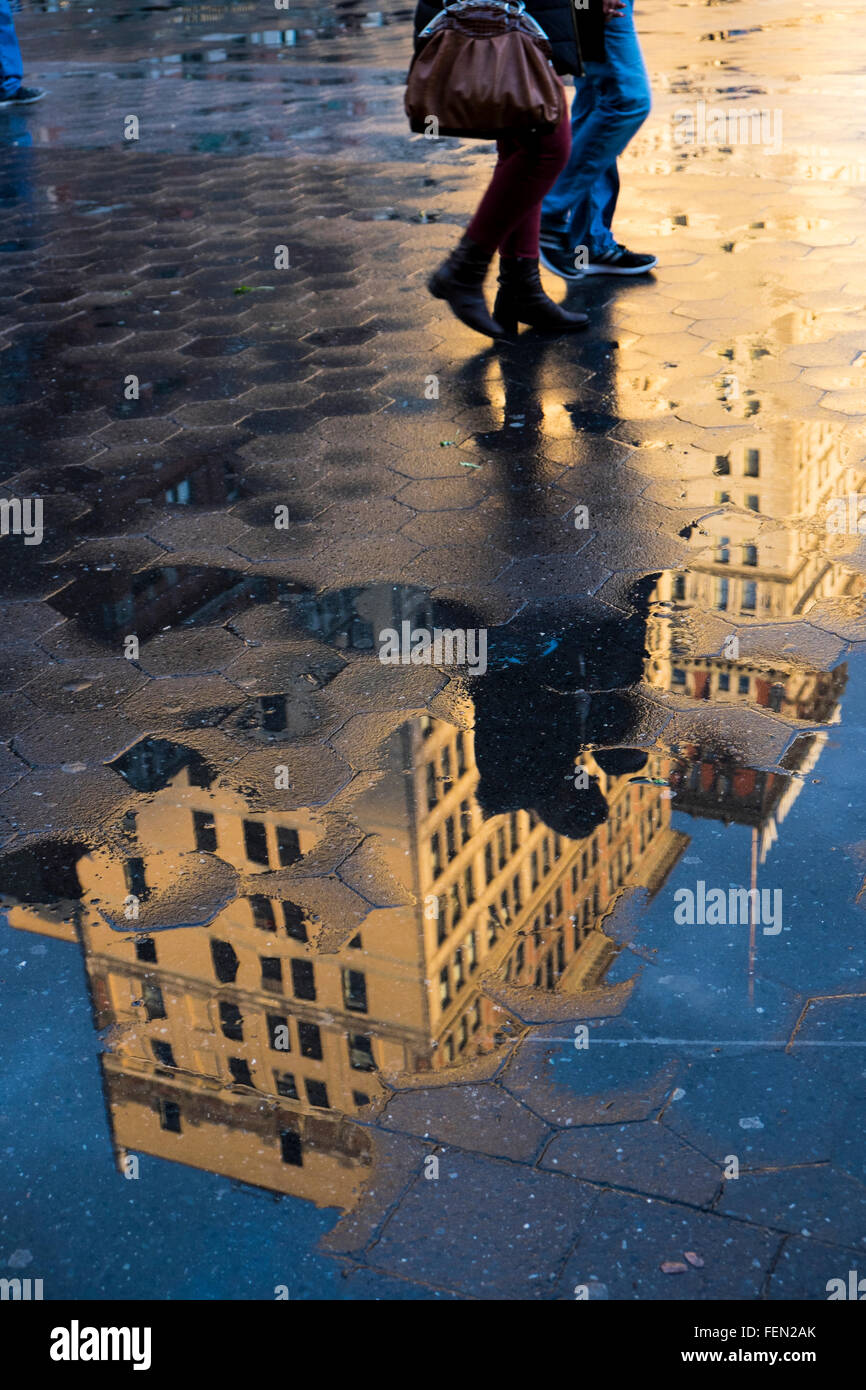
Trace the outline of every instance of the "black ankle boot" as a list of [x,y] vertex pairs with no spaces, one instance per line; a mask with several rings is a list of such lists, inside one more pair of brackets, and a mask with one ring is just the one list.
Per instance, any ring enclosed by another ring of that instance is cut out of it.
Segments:
[[464,235],[457,247],[440,267],[433,274],[428,282],[428,288],[434,297],[445,300],[457,318],[475,331],[494,338],[503,337],[503,329],[490,315],[484,297],[482,287],[492,256]]
[[562,308],[547,296],[542,287],[537,258],[521,257],[500,257],[499,288],[494,308],[494,316],[505,332],[514,334],[520,322],[541,331],[556,332],[569,332],[584,328],[589,322],[588,315]]

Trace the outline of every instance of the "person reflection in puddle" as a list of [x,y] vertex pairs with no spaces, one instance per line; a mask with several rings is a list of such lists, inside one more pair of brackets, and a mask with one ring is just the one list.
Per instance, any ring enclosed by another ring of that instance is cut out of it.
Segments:
[[607,819],[607,801],[596,776],[579,775],[582,757],[589,750],[599,768],[608,776],[634,775],[646,768],[648,753],[633,745],[639,715],[632,690],[643,674],[646,626],[650,596],[659,575],[643,576],[630,587],[628,616],[592,616],[575,612],[564,618],[559,609],[549,622],[536,610],[530,622],[488,631],[488,672],[470,685],[475,707],[475,754],[480,778],[476,796],[487,817],[529,808],[554,832],[573,841],[583,839]]
[[22,58],[13,20],[11,0],[0,0],[0,107],[18,107],[35,103],[43,98],[46,94],[44,89],[24,86],[22,82],[23,68]]

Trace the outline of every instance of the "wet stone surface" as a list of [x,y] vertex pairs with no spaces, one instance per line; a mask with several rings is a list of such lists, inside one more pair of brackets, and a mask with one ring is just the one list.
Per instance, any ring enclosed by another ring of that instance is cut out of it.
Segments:
[[[863,199],[853,32],[864,12],[793,11],[778,0],[638,7],[656,108],[622,161],[621,240],[660,256],[645,282],[588,281],[571,292],[593,321],[580,337],[486,346],[426,295],[425,277],[459,234],[490,166],[486,146],[408,136],[402,111],[410,10],[355,4],[75,5],[52,11],[26,2],[17,22],[31,80],[51,89],[32,111],[0,113],[0,502],[42,502],[40,544],[7,526],[2,545],[3,659],[0,663],[0,961],[5,999],[3,1273],[27,1250],[50,1298],[233,1298],[430,1299],[826,1299],[826,1281],[863,1268],[866,1228],[863,744],[866,727],[864,556],[858,522],[866,442]],[[782,120],[781,144],[678,144],[676,113],[699,102],[760,105]],[[478,636],[475,667],[434,646],[414,663],[381,661],[385,633]]]

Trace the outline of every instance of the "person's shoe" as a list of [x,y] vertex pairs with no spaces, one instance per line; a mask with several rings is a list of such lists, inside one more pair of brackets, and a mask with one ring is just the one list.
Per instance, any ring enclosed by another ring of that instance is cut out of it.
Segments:
[[434,297],[445,300],[457,318],[475,331],[493,338],[503,337],[503,330],[498,321],[490,316],[483,294],[483,284],[492,256],[464,235],[457,247],[428,280],[428,289]]
[[573,282],[582,278],[582,269],[577,265],[576,249],[571,243],[570,237],[564,229],[542,223],[539,242],[539,259],[546,269],[566,280]]
[[587,314],[566,310],[549,298],[544,291],[540,280],[538,259],[525,257],[500,257],[499,289],[494,306],[494,316],[506,333],[515,333],[519,322],[545,332],[568,332],[585,328],[589,322]]
[[658,257],[645,253],[634,253],[618,243],[614,243],[610,248],[598,254],[590,255],[584,267],[584,274],[631,276],[646,273],[656,266]]
[[6,96],[0,94],[0,106],[20,105],[31,104],[41,100],[46,94],[45,89],[29,88],[22,85],[12,95]]

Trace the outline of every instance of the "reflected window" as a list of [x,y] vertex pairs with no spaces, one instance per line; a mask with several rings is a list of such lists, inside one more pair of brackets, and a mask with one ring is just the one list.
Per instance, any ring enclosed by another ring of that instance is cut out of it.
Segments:
[[492,843],[488,842],[484,851],[485,880],[488,885],[492,882],[495,876],[493,847]]
[[220,1025],[223,1034],[228,1040],[243,1041],[243,1018],[237,1005],[228,1001],[220,1001],[219,1008]]
[[450,905],[450,923],[452,928],[461,920],[463,908],[458,885],[455,883],[451,885],[449,897]]
[[718,676],[718,689],[721,691],[729,691],[730,687],[730,676],[728,672],[720,672]]
[[477,967],[477,937],[474,929],[467,935],[465,943],[467,966],[470,973]]
[[283,1162],[295,1166],[302,1166],[302,1149],[300,1135],[294,1130],[280,1131],[281,1158]]
[[221,983],[231,983],[235,981],[239,966],[239,962],[236,953],[230,943],[213,939],[210,942],[212,959],[217,980]]
[[728,609],[729,593],[729,581],[725,578],[716,580],[716,589],[715,606],[720,611],[724,611]]
[[746,451],[744,472],[745,476],[752,477],[758,477],[760,474],[760,450],[751,448]]
[[217,838],[213,816],[208,812],[193,811],[193,828],[196,849],[203,852],[214,853],[217,848]]
[[745,675],[741,675],[738,679],[738,693],[743,694],[748,694],[750,687],[750,678]]
[[261,714],[261,728],[267,732],[283,732],[286,728],[286,722],[287,701],[285,695],[274,695],[259,698],[259,703]]
[[472,829],[472,821],[470,805],[468,801],[462,801],[460,809],[461,842],[465,845],[471,837]]
[[355,1070],[366,1071],[373,1071],[375,1067],[372,1046],[372,1040],[368,1035],[348,1034],[348,1044],[350,1067]]
[[442,871],[442,861],[440,837],[437,831],[431,838],[431,857],[432,873],[434,878],[438,877]]
[[445,824],[447,858],[449,862],[456,857],[457,851],[454,820],[453,817],[449,817]]
[[743,547],[743,557],[742,562],[744,566],[757,566],[758,562],[758,548],[754,545],[747,545]]
[[169,505],[184,505],[189,504],[191,497],[191,483],[189,478],[184,478],[171,487],[165,490],[164,497],[165,503]]
[[757,585],[755,581],[745,581],[742,587],[742,600],[741,605],[742,611],[749,612],[755,611],[757,602]]
[[283,978],[282,973],[282,960],[278,957],[260,957],[262,985],[266,990],[277,991],[282,991]]
[[290,966],[291,970],[293,992],[296,998],[311,1001],[316,1000],[316,991],[313,965],[311,961],[303,959],[296,958],[291,960]]
[[439,1002],[442,1009],[448,1006],[451,1000],[449,976],[447,967],[443,967],[440,972],[439,983]]
[[446,746],[441,750],[441,772],[443,780],[443,794],[451,789],[452,784],[451,777],[451,755],[450,748]]
[[159,1104],[160,1118],[160,1125],[163,1130],[177,1133],[181,1133],[181,1123],[180,1108],[178,1103],[170,1100],[161,1100]]
[[283,901],[282,906],[284,927],[287,935],[292,938],[304,942],[308,941],[308,936],[304,910],[299,906],[291,902]]
[[454,976],[454,985],[455,991],[459,991],[464,986],[465,980],[462,948],[458,948],[454,956],[453,968]]
[[298,832],[294,829],[283,826],[277,826],[277,841],[278,861],[281,867],[288,867],[301,858],[301,852]]
[[730,455],[717,455],[715,458],[714,473],[719,476],[729,475],[731,471],[730,460]]
[[276,921],[272,902],[266,897],[259,895],[252,895],[249,900],[252,911],[253,924],[259,929],[269,932],[276,931]]
[[136,958],[140,961],[150,963],[156,963],[157,959],[157,954],[155,941],[150,937],[143,937],[135,940],[135,950]]
[[465,737],[463,731],[457,731],[455,747],[456,751],[457,776],[462,776],[466,769]]
[[286,1072],[274,1072],[275,1088],[278,1095],[284,1098],[295,1100],[299,1100],[294,1074]]
[[427,804],[428,810],[432,810],[435,806],[438,798],[436,776],[435,769],[432,763],[427,763],[426,770]]
[[475,900],[475,896],[473,870],[472,866],[468,865],[465,870],[464,875],[464,882],[465,894],[467,905],[472,904]]
[[228,1063],[233,1083],[250,1087],[254,1086],[248,1062],[245,1059],[232,1057],[228,1059]]
[[330,1108],[327,1090],[325,1083],[321,1081],[307,1078],[305,1081],[305,1088],[308,1101],[313,1107],[326,1109]]
[[299,1044],[301,1055],[312,1060],[321,1060],[323,1055],[320,1030],[317,1024],[301,1021],[298,1025]]
[[126,883],[129,893],[141,898],[148,896],[148,890],[145,877],[145,867],[144,860],[139,857],[133,857],[125,861],[124,872]]
[[142,985],[142,997],[147,1019],[151,1021],[167,1017],[161,987],[153,981],[145,980]]
[[152,1049],[155,1060],[162,1066],[167,1067],[174,1068],[176,1065],[171,1044],[163,1041],[153,1040],[151,1044]]
[[366,978],[364,972],[348,969],[343,969],[342,974],[344,1004],[349,1011],[366,1013],[368,1006],[367,999]]
[[244,820],[243,825],[244,844],[246,857],[252,862],[266,867],[269,863],[267,844],[266,826],[263,822]]

